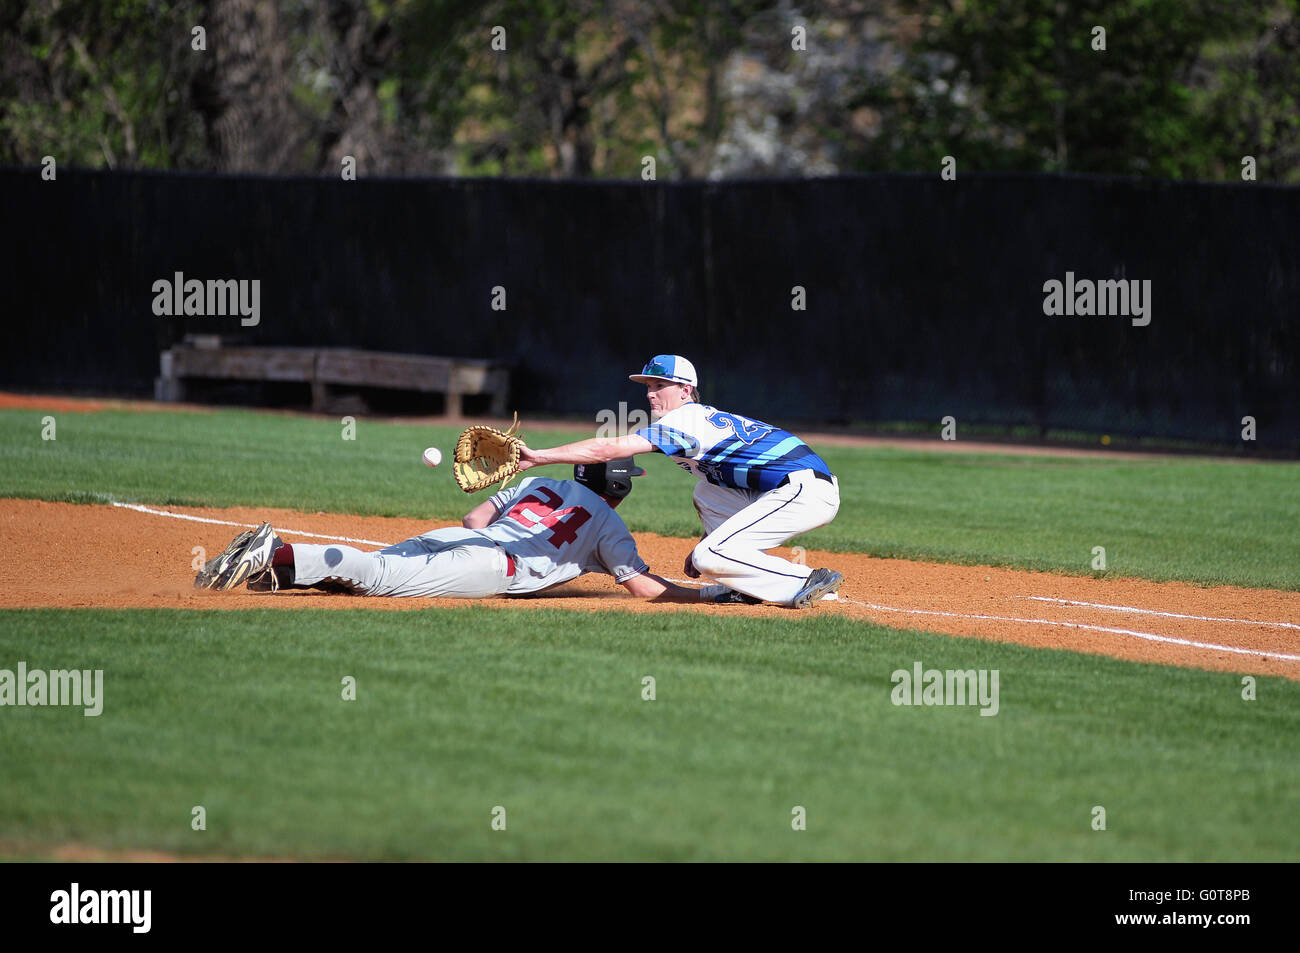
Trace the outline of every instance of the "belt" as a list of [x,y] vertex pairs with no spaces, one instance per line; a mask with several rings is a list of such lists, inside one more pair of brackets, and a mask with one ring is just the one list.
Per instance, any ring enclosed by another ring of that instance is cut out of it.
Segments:
[[[813,470],[814,476],[818,479],[829,483],[833,482],[833,477],[820,471]],[[790,475],[787,475],[781,482],[777,484],[777,489],[790,483]]]

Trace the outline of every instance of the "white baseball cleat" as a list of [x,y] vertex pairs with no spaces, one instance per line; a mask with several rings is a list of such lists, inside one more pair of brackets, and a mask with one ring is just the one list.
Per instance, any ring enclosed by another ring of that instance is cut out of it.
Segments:
[[207,589],[213,588],[221,574],[227,569],[235,558],[247,545],[256,531],[251,529],[238,534],[221,554],[206,562],[203,568],[196,576],[194,583],[194,588]]
[[236,549],[229,561],[210,587],[217,590],[227,590],[236,586],[245,580],[262,572],[270,566],[273,553],[281,543],[270,523],[264,522],[252,535],[242,548]]

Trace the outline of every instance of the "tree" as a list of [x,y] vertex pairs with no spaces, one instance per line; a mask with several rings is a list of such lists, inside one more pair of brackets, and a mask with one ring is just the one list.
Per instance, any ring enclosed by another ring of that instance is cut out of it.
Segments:
[[191,167],[203,157],[201,127],[183,91],[198,64],[190,49],[190,27],[196,23],[197,4],[123,0],[116,2],[38,0],[23,5],[5,5],[0,24],[0,162],[34,164],[46,153],[72,165],[166,168]]
[[[1300,0],[893,0],[561,0],[31,0],[0,6],[0,162],[34,164],[48,153],[71,165],[338,175],[342,156],[354,156],[362,174],[448,174],[634,178],[654,155],[659,178],[830,174],[845,171],[935,171],[944,155],[955,155],[963,170],[1063,171],[1187,178],[1237,179],[1241,155],[1255,155],[1261,180],[1300,182]],[[206,49],[193,49],[193,30],[205,30]]]
[[[1175,178],[1218,177],[1243,138],[1277,150],[1277,162],[1294,169],[1295,133],[1295,64],[1295,0],[1248,0],[1230,5],[1214,0],[913,0],[906,8],[921,19],[921,36],[909,49],[906,66],[894,81],[863,88],[857,104],[878,108],[884,116],[884,141],[852,143],[849,162],[857,167],[934,168],[943,154],[960,156],[966,169],[1013,169],[1147,175]],[[1242,66],[1261,57],[1273,68],[1269,81],[1262,85]],[[1266,23],[1273,28],[1274,42],[1263,50],[1257,45]],[[1105,49],[1101,51],[1096,27],[1104,28]],[[1253,126],[1257,134],[1243,136],[1243,126]]]

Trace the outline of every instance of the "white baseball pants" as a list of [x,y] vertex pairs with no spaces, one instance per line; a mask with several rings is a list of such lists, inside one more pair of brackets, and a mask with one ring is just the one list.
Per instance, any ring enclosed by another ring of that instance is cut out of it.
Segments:
[[511,583],[506,552],[492,541],[473,531],[452,527],[432,531],[379,551],[369,552],[343,545],[294,544],[294,587],[309,587],[321,583],[331,583],[361,595],[472,598],[490,597],[504,593]]
[[741,593],[775,603],[790,605],[812,569],[764,552],[781,545],[794,536],[827,524],[836,516],[840,504],[838,482],[817,479],[811,469],[792,474],[786,485],[764,492],[720,487],[702,480],[695,487],[694,498],[706,535],[692,553],[694,565],[702,574]]

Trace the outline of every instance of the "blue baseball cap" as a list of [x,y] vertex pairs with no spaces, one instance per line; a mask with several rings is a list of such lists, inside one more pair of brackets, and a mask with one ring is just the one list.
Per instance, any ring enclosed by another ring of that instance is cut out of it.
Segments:
[[677,355],[655,355],[643,368],[639,374],[628,375],[633,382],[644,383],[655,380],[663,380],[680,384],[688,384],[698,388],[698,378],[693,364],[685,358]]

